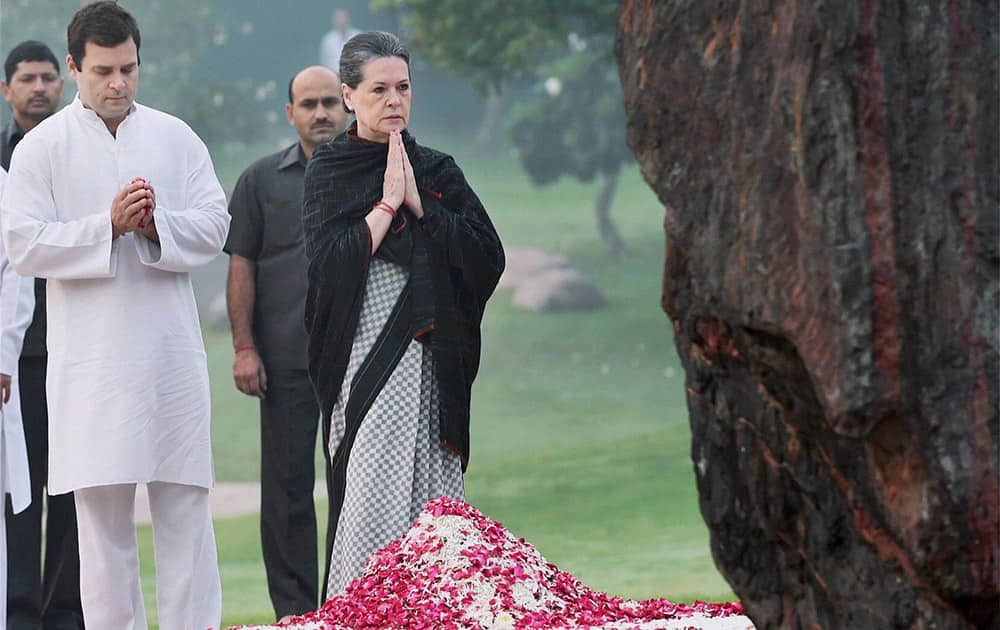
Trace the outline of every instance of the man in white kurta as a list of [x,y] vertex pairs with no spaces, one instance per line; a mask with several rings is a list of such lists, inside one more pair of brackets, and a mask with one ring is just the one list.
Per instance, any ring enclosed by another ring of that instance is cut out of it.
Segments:
[[[34,307],[34,284],[32,279],[20,277],[9,263],[5,250],[0,241],[0,503],[5,502],[5,495],[10,494],[13,514],[21,513],[31,502],[31,493],[26,445],[21,418],[17,369],[25,332],[32,319]],[[0,507],[0,630],[6,628],[7,580],[6,528],[4,524],[6,511]],[[3,190],[6,172],[0,167],[0,196]]]
[[343,47],[350,39],[362,31],[350,26],[350,17],[348,11],[342,8],[337,8],[332,12],[331,17],[332,29],[324,35],[321,41],[319,55],[321,64],[339,73],[340,69],[340,58]]
[[[102,2],[79,9],[70,24],[67,64],[80,92],[70,104],[38,125],[16,148],[0,208],[0,224],[11,262],[20,274],[48,279],[48,397],[50,424],[48,489],[53,494],[75,491],[81,559],[81,596],[86,627],[100,629],[146,628],[133,516],[135,484],[147,483],[153,522],[159,625],[169,630],[217,628],[221,619],[221,590],[208,496],[213,480],[207,363],[189,272],[217,256],[225,242],[229,221],[224,194],[205,146],[185,123],[166,114],[133,102],[138,76],[138,29],[132,16],[112,2]],[[105,41],[125,29],[125,41],[109,47],[95,44],[93,32],[113,22],[122,28],[101,34]]]

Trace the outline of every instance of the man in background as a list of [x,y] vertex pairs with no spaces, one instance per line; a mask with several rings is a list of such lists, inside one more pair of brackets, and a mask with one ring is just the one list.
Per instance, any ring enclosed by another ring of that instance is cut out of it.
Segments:
[[334,72],[323,66],[312,66],[301,71],[290,81],[285,115],[299,136],[294,144],[251,165],[239,178],[228,206],[232,219],[225,251],[231,255],[226,296],[235,352],[233,375],[238,390],[260,399],[261,445],[261,538],[269,592],[278,619],[316,609],[318,593],[317,530],[313,493],[315,482],[314,462],[319,414],[318,405],[307,372],[307,336],[304,324],[306,273],[302,222],[303,180],[306,166],[315,149],[345,129],[349,118],[342,106],[340,80]]
[[331,18],[333,28],[321,39],[320,54],[320,60],[321,64],[335,71],[339,72],[340,55],[344,45],[353,37],[361,32],[351,26],[349,13],[346,9],[338,8],[333,11]]
[[[23,345],[17,367],[21,411],[28,454],[31,502],[26,510],[15,516],[10,501],[6,502],[6,536],[11,543],[8,556],[7,627],[11,630],[36,630],[40,628],[83,628],[83,620],[80,600],[79,557],[74,499],[72,493],[46,497],[48,457],[48,418],[45,386],[47,361],[45,280],[37,277],[34,281],[34,310],[30,326],[24,334]],[[5,79],[0,85],[4,98],[11,106],[12,119],[0,133],[0,168],[9,169],[12,153],[23,137],[57,110],[63,87],[59,63],[50,48],[41,42],[29,40],[16,45],[7,56],[4,65]],[[44,569],[42,565],[43,497],[46,503]],[[13,370],[1,367],[0,379],[9,378]]]

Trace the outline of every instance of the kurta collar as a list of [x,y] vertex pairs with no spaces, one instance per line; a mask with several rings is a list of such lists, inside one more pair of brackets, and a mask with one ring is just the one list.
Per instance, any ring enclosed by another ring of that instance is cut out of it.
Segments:
[[[84,106],[81,100],[78,91],[73,100],[69,106],[76,116],[85,122],[92,125],[98,125],[106,130],[107,128],[104,122],[95,111]],[[130,117],[134,116],[137,110],[137,104],[134,100],[128,114],[121,124],[124,124]]]
[[283,154],[278,166],[278,170],[283,170],[297,164],[301,165],[304,169],[307,165],[307,160],[299,142],[298,142],[287,148]]

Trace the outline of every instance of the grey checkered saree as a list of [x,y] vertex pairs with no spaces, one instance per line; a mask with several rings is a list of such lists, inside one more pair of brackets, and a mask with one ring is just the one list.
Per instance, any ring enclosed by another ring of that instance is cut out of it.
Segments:
[[451,156],[419,145],[407,131],[403,137],[420,193],[424,216],[419,222],[404,205],[373,256],[366,216],[381,197],[388,145],[359,139],[355,126],[316,150],[305,175],[303,221],[308,269],[306,327],[309,334],[309,371],[322,411],[330,504],[325,591],[333,595],[359,575],[370,554],[406,531],[426,501],[443,495],[462,497],[462,474],[469,457],[469,412],[471,388],[480,360],[480,327],[484,308],[504,268],[503,246],[486,212]]
[[[424,344],[414,339],[409,344],[384,385],[378,392],[355,436],[347,465],[345,491],[331,557],[327,589],[327,598],[341,591],[361,573],[370,556],[409,528],[429,500],[444,496],[464,500],[462,465],[459,455],[441,444],[437,420],[439,410],[437,384],[434,374],[432,354]],[[406,268],[376,258],[371,263],[361,314],[341,395],[333,408],[329,449],[335,453],[346,433],[346,406],[342,401],[349,400],[350,386],[389,319],[408,278]]]

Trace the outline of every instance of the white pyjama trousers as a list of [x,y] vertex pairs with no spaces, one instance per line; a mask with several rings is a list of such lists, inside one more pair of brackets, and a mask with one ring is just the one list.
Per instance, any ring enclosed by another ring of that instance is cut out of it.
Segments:
[[[221,623],[221,585],[208,490],[201,487],[161,482],[151,482],[147,485],[152,519],[155,556],[157,614],[161,630],[203,630],[219,628]],[[136,484],[120,484],[79,489],[74,492],[80,545],[81,595],[85,626],[97,629],[148,630],[140,578],[140,567],[134,517]]]

